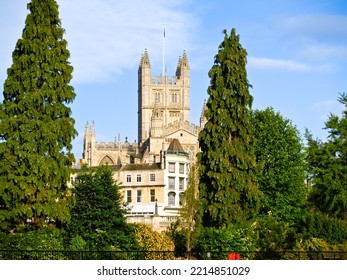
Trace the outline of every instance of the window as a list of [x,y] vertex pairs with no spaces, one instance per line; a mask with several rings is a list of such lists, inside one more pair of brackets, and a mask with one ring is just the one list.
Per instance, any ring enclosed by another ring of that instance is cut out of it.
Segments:
[[180,191],[184,191],[184,184],[185,178],[179,178],[179,189]]
[[156,190],[152,189],[150,191],[150,202],[155,202],[155,191]]
[[161,101],[161,93],[160,92],[156,92],[154,93],[155,103],[160,103]]
[[180,163],[179,166],[179,173],[184,174],[185,168],[184,169],[185,165],[184,163]]
[[131,181],[131,175],[127,175],[126,178],[126,182],[130,183]]
[[172,93],[171,96],[171,103],[178,103],[178,94],[176,93]]
[[174,192],[170,192],[168,195],[168,202],[169,206],[175,206],[175,194]]
[[127,190],[126,195],[126,202],[130,203],[131,201],[132,203],[132,191],[131,190]]
[[175,177],[170,177],[168,178],[169,180],[169,190],[175,190]]
[[137,182],[140,183],[141,181],[141,174],[137,174]]
[[155,174],[150,174],[150,182],[155,182]]
[[175,163],[169,163],[169,173],[175,173]]
[[142,191],[141,190],[137,190],[137,202],[140,203],[142,202]]

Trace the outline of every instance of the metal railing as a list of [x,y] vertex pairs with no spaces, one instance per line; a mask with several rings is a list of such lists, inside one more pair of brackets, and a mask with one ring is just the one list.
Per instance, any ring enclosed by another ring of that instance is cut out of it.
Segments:
[[[0,260],[162,260],[185,259],[212,260],[227,260],[229,252],[195,252],[186,252],[185,254],[178,256],[172,251],[61,251],[19,250],[0,250]],[[240,256],[240,260],[347,260],[347,251],[266,251],[258,252],[254,251],[244,251],[242,252],[237,252]]]

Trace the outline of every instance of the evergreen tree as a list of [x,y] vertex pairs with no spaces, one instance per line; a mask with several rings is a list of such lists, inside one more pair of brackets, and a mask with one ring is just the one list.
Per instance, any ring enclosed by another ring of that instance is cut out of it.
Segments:
[[209,98],[206,105],[205,115],[207,122],[204,128],[199,135],[199,142],[201,150],[200,157],[200,194],[203,210],[203,225],[216,227],[233,222],[239,222],[249,219],[257,213],[261,194],[255,183],[255,172],[256,166],[253,148],[253,128],[251,120],[251,107],[253,99],[249,92],[250,84],[248,83],[246,70],[247,54],[239,42],[239,37],[233,28],[229,37],[224,29],[224,39],[215,58],[214,64],[209,72],[210,82],[208,89]]
[[0,108],[0,226],[2,230],[12,231],[24,226],[28,226],[37,229],[42,228],[48,221],[58,224],[69,219],[69,211],[66,197],[67,191],[67,183],[74,158],[71,152],[72,147],[71,142],[77,133],[74,127],[74,121],[71,117],[71,110],[67,105],[73,101],[75,97],[74,89],[69,83],[72,77],[73,68],[68,61],[69,55],[67,48],[67,42],[63,37],[64,30],[61,26],[56,0],[32,0],[27,6],[29,11],[25,23],[22,38],[18,40],[12,55],[13,59],[12,65],[7,72],[8,76],[4,84],[4,100]]
[[341,118],[333,114],[330,115],[328,121],[324,124],[329,133],[326,143],[320,140],[314,140],[312,135],[307,132],[306,137],[308,142],[306,159],[309,167],[310,183],[312,186],[312,192],[310,196],[310,200],[313,206],[317,208],[324,213],[334,217],[347,220],[347,93],[342,93],[339,98],[339,102],[345,106],[343,113]]
[[86,249],[93,250],[106,250],[117,249],[128,250],[135,247],[135,233],[127,223],[124,214],[126,213],[121,204],[121,196],[117,182],[113,179],[112,170],[107,166],[99,166],[96,170],[87,168],[78,173],[77,182],[74,189],[75,204],[72,210],[71,217],[71,221],[68,227],[68,234],[71,240],[78,237],[83,239],[86,243]]
[[255,152],[256,158],[259,168],[257,173],[258,185],[259,189],[263,192],[261,212],[265,214],[271,213],[283,221],[293,223],[301,216],[306,204],[307,192],[305,181],[305,173],[306,167],[304,159],[304,151],[302,142],[298,131],[291,121],[282,117],[279,113],[275,113],[272,107],[264,110],[256,110],[253,114],[253,122],[255,125]]

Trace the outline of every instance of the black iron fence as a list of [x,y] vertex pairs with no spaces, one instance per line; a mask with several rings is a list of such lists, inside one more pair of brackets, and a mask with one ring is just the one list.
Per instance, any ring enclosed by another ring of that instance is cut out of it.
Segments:
[[[186,259],[209,260],[227,260],[231,252],[187,252],[183,255],[179,256],[175,255],[175,252],[169,251],[50,251],[28,250],[0,250],[0,260],[163,260]],[[347,251],[269,251],[265,252],[245,251],[243,252],[237,252],[241,260],[347,260]]]

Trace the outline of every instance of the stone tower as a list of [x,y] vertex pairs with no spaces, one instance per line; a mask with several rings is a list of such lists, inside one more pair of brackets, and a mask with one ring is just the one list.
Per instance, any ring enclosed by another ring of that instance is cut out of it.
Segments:
[[95,149],[96,138],[95,135],[95,129],[94,120],[91,127],[90,125],[89,127],[88,121],[85,126],[84,136],[84,140],[83,155],[82,155],[84,162],[88,164],[88,166],[91,166],[92,164],[93,153]]
[[141,57],[138,73],[138,143],[142,143],[148,139],[151,136],[151,132],[158,136],[159,130],[151,130],[153,122],[158,123],[160,116],[160,122],[162,122],[162,127],[164,128],[171,124],[178,123],[190,122],[190,71],[187,56],[185,51],[183,52],[183,56],[179,58],[175,76],[169,76],[165,75],[155,76],[151,76],[151,67],[147,49]]

